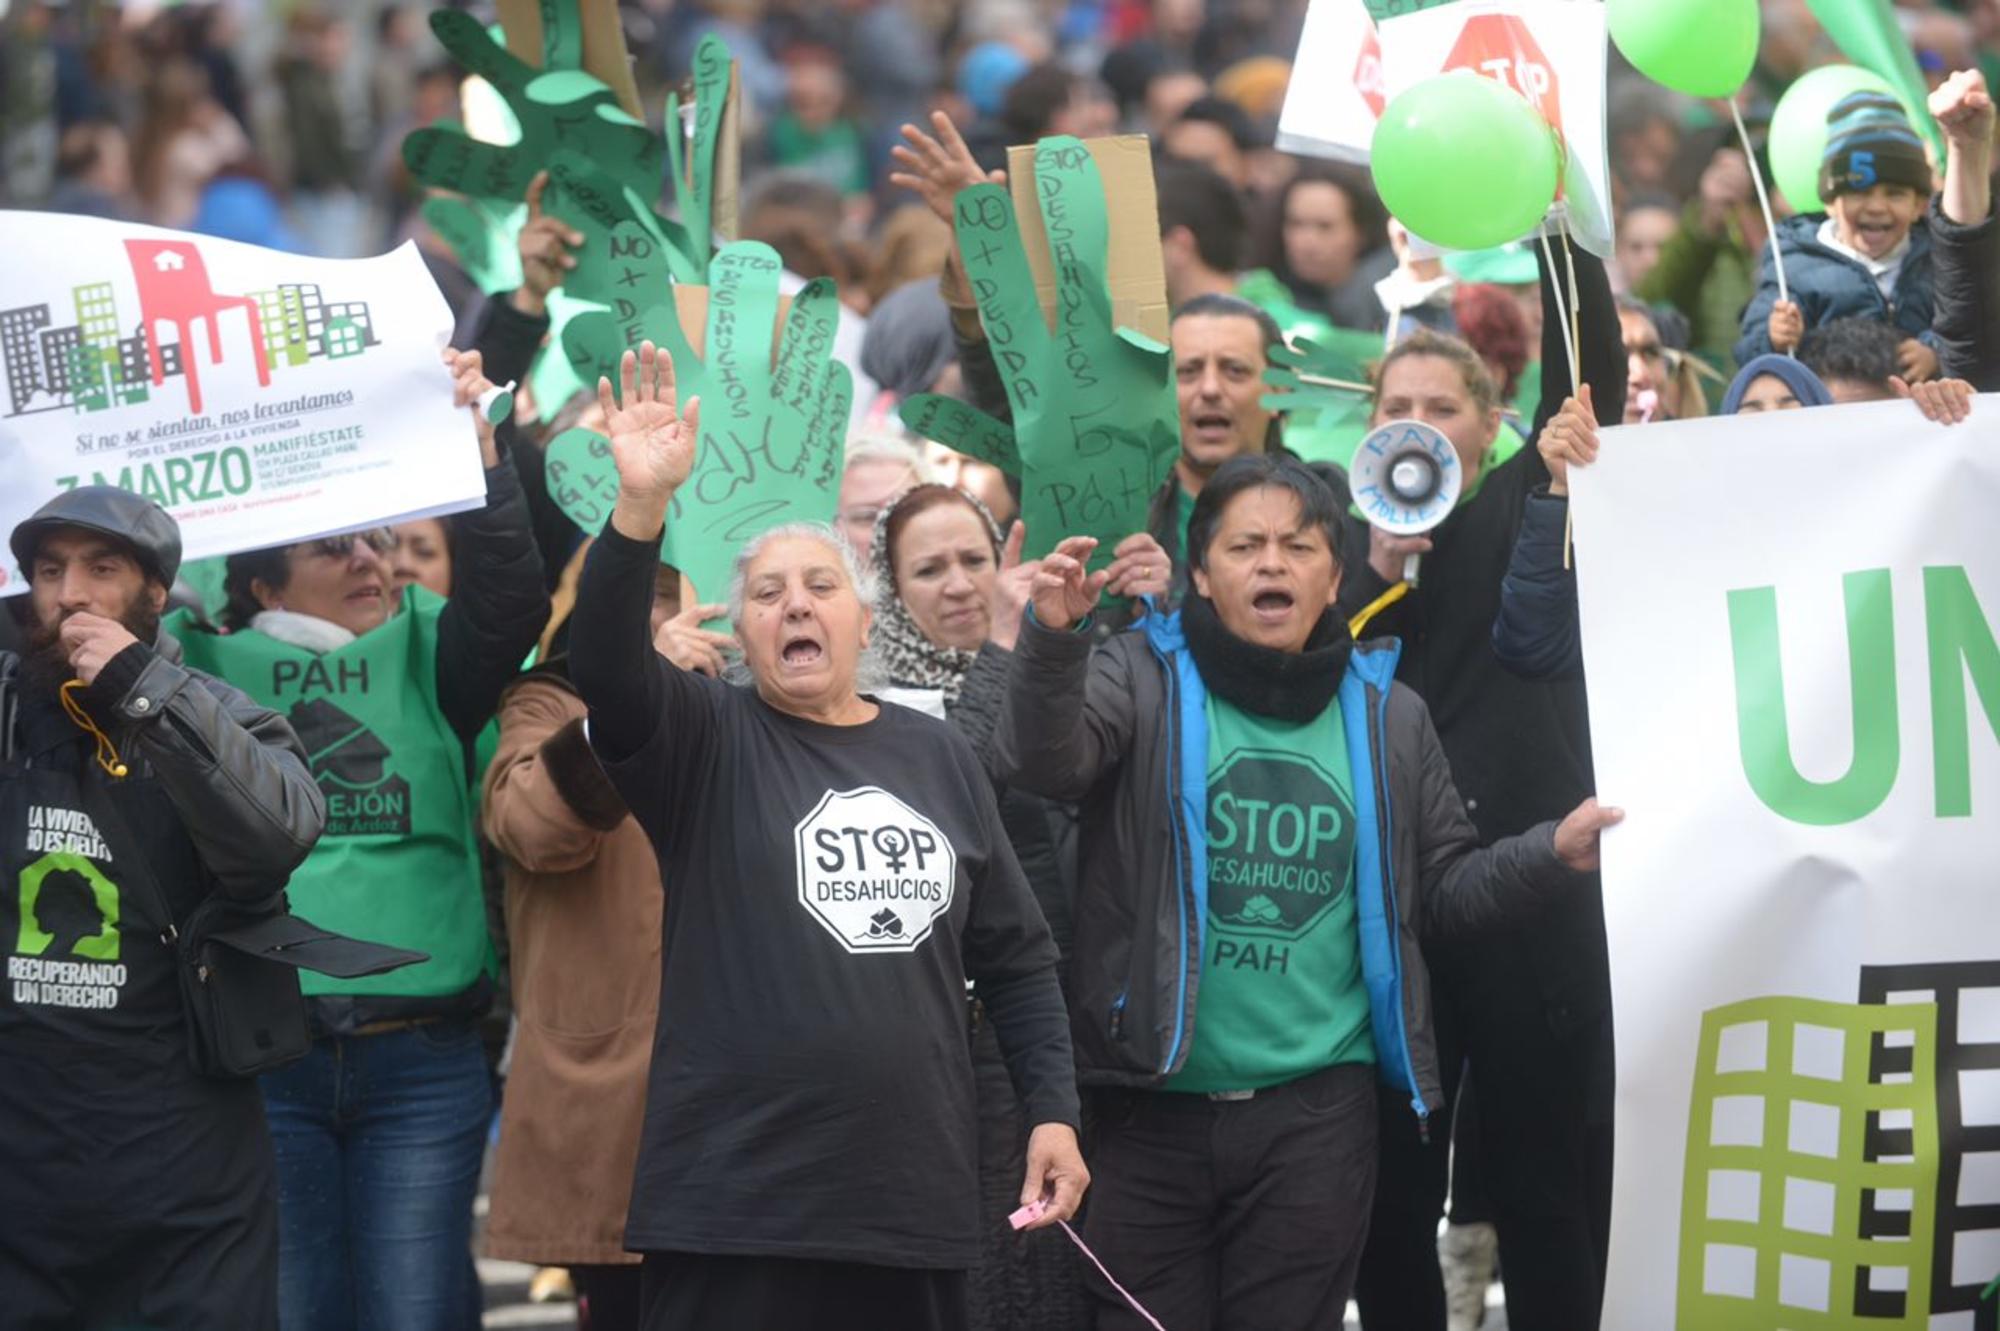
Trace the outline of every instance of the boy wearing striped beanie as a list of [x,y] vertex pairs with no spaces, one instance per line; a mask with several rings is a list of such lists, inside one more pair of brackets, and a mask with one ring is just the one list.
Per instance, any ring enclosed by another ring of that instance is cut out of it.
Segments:
[[1932,188],[1932,172],[1922,143],[1897,100],[1889,94],[1862,90],[1840,100],[1828,114],[1828,140],[1818,181],[1825,214],[1802,214],[1782,222],[1771,244],[1784,258],[1791,300],[1778,300],[1773,255],[1765,255],[1759,291],[1745,315],[1738,362],[1768,351],[1792,352],[1808,330],[1838,318],[1860,316],[1885,322],[1899,330],[1898,369],[1907,380],[1935,377],[1939,367],[1930,329],[1933,299],[1929,233],[1919,224]]

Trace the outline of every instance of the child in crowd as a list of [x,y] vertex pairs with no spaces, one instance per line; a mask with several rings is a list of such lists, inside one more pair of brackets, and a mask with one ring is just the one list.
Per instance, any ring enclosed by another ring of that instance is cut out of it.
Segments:
[[1791,299],[1779,300],[1773,253],[1764,255],[1757,292],[1744,314],[1736,354],[1739,365],[1767,352],[1793,352],[1809,329],[1848,315],[1874,318],[1900,330],[1896,365],[1903,378],[1912,382],[1935,377],[1939,364],[1934,333],[1931,237],[1922,220],[1933,178],[1922,144],[1898,103],[1888,94],[1861,91],[1840,100],[1829,114],[1829,139],[1818,186],[1828,212],[1801,214],[1781,223],[1773,243],[1783,254]]

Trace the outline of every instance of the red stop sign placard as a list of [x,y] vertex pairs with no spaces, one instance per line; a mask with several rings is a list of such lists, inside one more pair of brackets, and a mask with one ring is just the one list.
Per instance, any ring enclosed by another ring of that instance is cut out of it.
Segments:
[[1504,84],[1524,96],[1560,135],[1562,131],[1559,90],[1554,64],[1547,58],[1525,23],[1510,15],[1488,14],[1470,17],[1443,64],[1444,72],[1465,68]]
[[1354,86],[1376,118],[1380,118],[1386,106],[1385,79],[1378,30],[1370,21],[1365,41],[1361,45],[1353,75]]

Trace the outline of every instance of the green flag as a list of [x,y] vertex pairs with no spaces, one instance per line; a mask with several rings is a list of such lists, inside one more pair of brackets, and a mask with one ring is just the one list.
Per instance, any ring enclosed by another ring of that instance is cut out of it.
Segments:
[[1915,52],[1901,30],[1889,0],[1808,0],[1809,7],[1846,58],[1887,80],[1910,112],[1916,128],[1929,141],[1941,164],[1947,147],[1937,124],[1925,111],[1930,88],[1917,64]]

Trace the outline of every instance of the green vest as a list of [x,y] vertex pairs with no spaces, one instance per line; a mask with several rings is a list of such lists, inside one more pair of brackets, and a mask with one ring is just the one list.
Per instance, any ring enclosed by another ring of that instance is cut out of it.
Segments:
[[475,839],[476,802],[465,777],[465,747],[439,708],[436,685],[438,620],[446,602],[416,585],[405,589],[402,609],[379,628],[336,650],[318,654],[249,629],[225,637],[192,629],[182,611],[165,625],[182,642],[188,665],[220,676],[287,718],[299,736],[328,807],[327,831],[288,885],[291,903],[299,915],[337,933],[426,952],[432,960],[384,975],[346,981],[301,971],[306,994],[365,994],[423,997],[455,994],[475,984],[490,957]]

